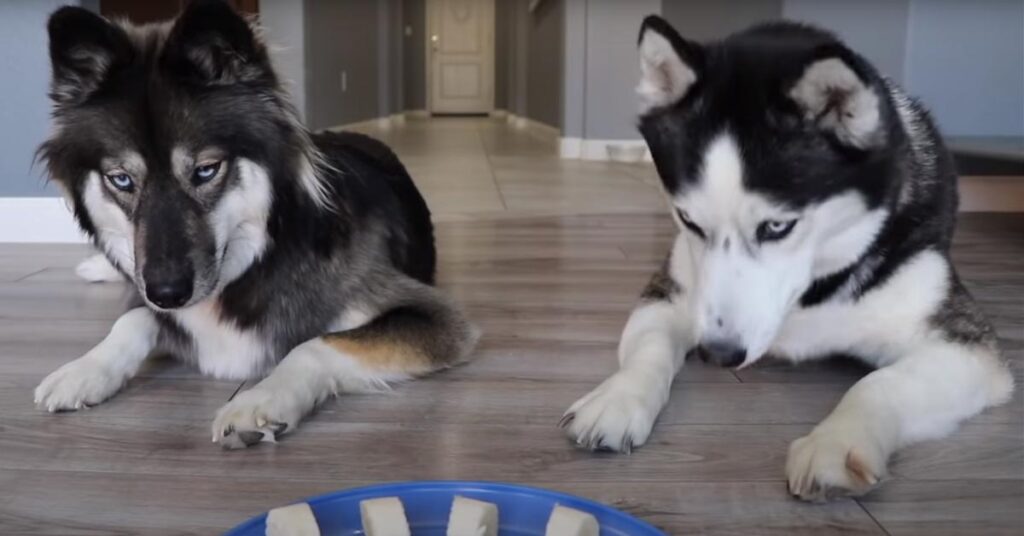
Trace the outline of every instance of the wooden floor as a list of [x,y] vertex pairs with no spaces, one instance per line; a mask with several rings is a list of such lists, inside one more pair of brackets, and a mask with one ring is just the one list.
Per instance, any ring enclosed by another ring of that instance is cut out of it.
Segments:
[[[121,310],[125,289],[120,285],[90,285],[77,281],[70,270],[88,251],[84,246],[0,245],[0,535],[216,534],[264,510],[316,494],[361,484],[412,479],[481,479],[526,483],[587,496],[631,512],[672,534],[1021,534],[1024,518],[1024,406],[1019,390],[1011,403],[974,418],[952,437],[908,448],[891,463],[892,479],[870,496],[821,506],[795,502],[786,493],[782,472],[787,445],[817,423],[864,370],[848,362],[797,368],[766,362],[739,373],[694,363],[684,370],[649,444],[631,455],[593,454],[575,449],[555,426],[564,409],[614,369],[616,339],[636,296],[665,253],[672,229],[649,166],[558,161],[546,146],[490,120],[420,121],[377,134],[398,149],[437,213],[441,285],[461,301],[485,331],[475,363],[379,395],[349,396],[328,403],[282,443],[227,453],[209,442],[209,424],[214,413],[240,385],[206,379],[169,361],[153,363],[115,399],[85,412],[49,415],[32,407],[32,388],[50,371],[85,352],[102,337]],[[1024,374],[1024,216],[964,215],[953,253],[959,269],[995,323],[1019,382]]]

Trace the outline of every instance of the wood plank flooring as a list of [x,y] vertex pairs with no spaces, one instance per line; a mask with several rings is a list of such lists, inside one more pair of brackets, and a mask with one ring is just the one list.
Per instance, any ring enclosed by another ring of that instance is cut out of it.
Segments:
[[[461,302],[486,332],[473,363],[380,395],[348,396],[328,403],[282,443],[227,453],[209,442],[209,424],[216,409],[233,395],[239,384],[205,379],[167,359],[153,362],[114,399],[87,412],[49,415],[32,407],[32,389],[49,372],[99,342],[121,310],[125,291],[121,285],[90,285],[76,280],[71,269],[89,250],[79,245],[0,245],[0,535],[217,534],[264,510],[313,495],[355,485],[412,479],[482,479],[526,483],[582,495],[622,508],[673,534],[889,534],[893,535],[1020,534],[1024,523],[1024,403],[1019,390],[1011,403],[974,418],[952,437],[907,448],[891,463],[892,479],[867,497],[814,506],[792,500],[786,493],[782,470],[788,442],[807,432],[866,370],[846,361],[795,367],[770,361],[737,373],[693,362],[683,371],[649,444],[630,455],[593,454],[576,450],[555,426],[563,410],[614,369],[617,337],[637,294],[665,254],[672,231],[649,166],[559,161],[547,147],[496,122],[460,119],[411,122],[405,127],[374,133],[394,146],[419,182],[436,213],[441,285]],[[964,214],[953,251],[957,267],[994,322],[1018,380],[1024,380],[1024,215]]]

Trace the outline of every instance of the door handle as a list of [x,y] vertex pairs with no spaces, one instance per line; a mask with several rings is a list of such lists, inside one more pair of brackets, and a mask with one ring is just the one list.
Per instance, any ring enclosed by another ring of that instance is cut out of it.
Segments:
[[438,49],[439,43],[439,36],[435,34],[431,36],[431,42],[432,50],[436,51]]

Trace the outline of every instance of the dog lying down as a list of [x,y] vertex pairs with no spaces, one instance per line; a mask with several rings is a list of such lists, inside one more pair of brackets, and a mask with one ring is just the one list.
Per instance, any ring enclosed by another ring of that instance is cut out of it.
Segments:
[[651,281],[623,331],[619,348],[620,370],[570,407],[561,421],[569,436],[583,447],[627,452],[646,443],[686,355],[693,350],[713,364],[745,368],[768,353],[797,362],[845,352],[879,368],[852,387],[825,421],[791,445],[786,466],[789,488],[795,496],[814,501],[869,491],[885,476],[889,457],[902,446],[950,433],[960,421],[1010,399],[1013,381],[997,350],[996,335],[957,275],[948,255],[957,211],[957,179],[952,160],[927,112],[861,57],[825,31],[793,23],[767,23],[707,45],[686,40],[660,17],[649,17],[642,25],[639,44],[642,76],[638,89],[643,105],[639,125],[671,203],[678,233],[666,263]]
[[391,384],[449,367],[467,358],[479,335],[456,306],[434,287],[435,251],[430,212],[399,159],[381,142],[356,134],[311,134],[302,127],[271,66],[265,46],[247,22],[222,1],[195,0],[174,21],[141,26],[109,21],[81,7],[62,7],[49,18],[54,133],[38,151],[53,180],[61,186],[79,224],[102,253],[78,265],[77,274],[90,281],[127,280],[137,291],[137,303],[114,323],[108,336],[87,354],[49,374],[35,390],[35,404],[48,411],[73,410],[100,403],[118,391],[152,352],[170,353],[192,363],[205,375],[232,380],[264,378],[220,409],[212,425],[212,440],[230,448],[249,446],[291,432],[317,404],[336,393],[385,389]]

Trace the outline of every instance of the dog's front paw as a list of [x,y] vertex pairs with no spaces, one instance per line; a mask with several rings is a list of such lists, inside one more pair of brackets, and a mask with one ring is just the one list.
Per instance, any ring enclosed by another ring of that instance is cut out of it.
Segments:
[[97,359],[87,356],[65,364],[46,377],[34,391],[34,401],[37,406],[50,412],[82,409],[89,406],[98,404],[116,393],[123,385],[126,379],[123,374],[119,374],[108,365]]
[[595,389],[574,403],[563,416],[560,425],[579,446],[592,450],[607,450],[628,453],[635,447],[642,446],[648,438],[656,418],[661,408],[661,404],[653,400],[651,394],[652,388],[640,379],[621,371],[606,380]]
[[238,394],[218,411],[212,425],[213,441],[221,444],[224,449],[232,450],[252,446],[262,441],[274,442],[280,435],[294,430],[302,416],[300,410],[289,394],[269,389],[262,388],[258,386]]
[[861,495],[869,491],[885,477],[887,457],[879,441],[869,432],[858,426],[820,426],[808,435],[793,441],[789,449],[786,467],[789,491],[794,497],[813,502],[823,502],[840,497]]
[[103,254],[96,254],[87,258],[78,264],[75,269],[75,273],[82,279],[90,283],[111,282],[120,282],[124,281],[124,277],[122,273],[117,270]]

